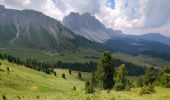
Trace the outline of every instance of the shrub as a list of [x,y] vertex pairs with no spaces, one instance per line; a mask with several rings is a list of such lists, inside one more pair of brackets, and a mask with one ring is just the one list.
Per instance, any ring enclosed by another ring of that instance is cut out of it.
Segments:
[[8,66],[7,69],[8,73],[10,70]]
[[69,74],[71,75],[72,74],[72,70],[70,68],[69,70]]
[[2,100],[7,100],[7,99],[5,95],[2,95]]
[[163,74],[160,78],[160,82],[161,86],[165,87],[170,88],[170,75],[166,74]]
[[62,78],[64,78],[65,80],[66,76],[65,78],[65,73],[62,73]]
[[155,93],[156,92],[153,85],[149,84],[148,86],[143,86],[140,91],[140,95],[149,94]]
[[142,87],[144,83],[143,82],[143,77],[139,77],[136,82],[136,86],[138,87]]
[[54,73],[54,76],[57,76],[56,70]]
[[87,81],[85,85],[85,93],[89,93],[87,94],[91,93],[94,93],[94,90],[92,85],[90,81]]
[[73,90],[76,91],[76,87],[74,85]]
[[81,79],[82,77],[81,72],[78,73],[78,78]]
[[40,99],[40,97],[38,96],[36,96],[36,99]]

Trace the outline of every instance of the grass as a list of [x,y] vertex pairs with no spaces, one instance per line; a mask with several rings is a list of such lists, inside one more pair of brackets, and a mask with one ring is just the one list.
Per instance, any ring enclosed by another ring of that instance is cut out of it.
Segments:
[[[91,76],[91,74],[82,72],[82,76],[83,80],[78,79],[77,76],[78,71],[72,71],[72,75],[69,75],[68,70],[64,69],[56,69],[57,75],[57,77],[33,70],[20,65],[13,64],[6,61],[4,61],[0,60],[1,64],[0,69],[0,100],[1,100],[3,94],[4,95],[9,99],[7,100],[170,100],[170,88],[168,88],[156,87],[156,93],[151,95],[147,95],[139,96],[139,93],[140,89],[138,88],[134,88],[130,91],[117,91],[111,90],[110,92],[103,90],[99,90],[99,89],[93,94],[85,94],[84,87],[85,80],[89,80]],[[66,79],[61,78],[61,77],[62,72],[66,74]],[[76,88],[76,91],[72,90],[73,86],[77,87]],[[8,73],[7,68],[8,66],[10,70]],[[132,77],[132,79],[136,79],[136,77]]]

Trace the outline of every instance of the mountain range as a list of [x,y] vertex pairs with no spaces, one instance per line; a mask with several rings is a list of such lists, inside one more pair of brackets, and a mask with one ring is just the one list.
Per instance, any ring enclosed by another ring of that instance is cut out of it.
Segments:
[[70,50],[75,49],[78,47],[93,47],[92,45],[93,43],[87,39],[86,39],[75,34],[67,28],[60,23],[60,22],[55,19],[46,16],[40,12],[35,11],[31,10],[21,10],[7,9],[3,6],[0,6],[0,47],[4,47],[21,48],[29,48],[45,50],[52,50],[54,49],[59,51],[63,49],[68,49]]
[[62,22],[66,27],[70,29],[78,35],[82,36],[90,40],[102,43],[107,47],[108,47],[112,50],[115,51],[127,53],[136,54],[148,51],[154,51],[162,53],[166,53],[170,54],[169,50],[170,46],[170,37],[167,37],[162,35],[158,33],[152,33],[141,35],[127,35],[123,33],[123,32],[119,30],[115,30],[108,28],[97,19],[95,17],[90,15],[90,13],[78,14],[80,13],[73,13],[73,12],[66,16],[64,17]]
[[80,47],[85,48],[96,48],[101,49],[105,48],[105,49],[117,52],[122,52],[132,54],[139,54],[148,51],[154,51],[154,52],[170,54],[170,38],[162,35],[158,33],[151,33],[137,36],[133,35],[126,35],[121,31],[108,28],[97,19],[93,16],[88,13],[81,14],[72,12],[67,16],[65,16],[61,22],[45,15],[43,13],[32,10],[22,10],[8,9],[1,5],[0,8],[0,48],[28,48],[44,50],[55,50],[59,51],[66,50],[74,50]]

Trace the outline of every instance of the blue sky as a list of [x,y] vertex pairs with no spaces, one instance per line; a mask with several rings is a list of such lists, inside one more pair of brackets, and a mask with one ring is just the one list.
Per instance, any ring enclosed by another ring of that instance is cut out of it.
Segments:
[[170,0],[0,0],[0,4],[4,5],[8,8],[19,9],[19,10],[26,9],[31,9],[42,12],[48,16],[49,16],[61,21],[63,17],[67,15],[71,12],[78,12],[81,14],[87,12],[94,16],[98,19],[104,24],[108,27],[110,28],[122,30],[124,33],[129,34],[143,34],[152,32],[156,33],[160,33],[167,36],[170,36]]
[[115,7],[115,1],[113,0],[106,0],[106,5],[112,8],[113,10]]

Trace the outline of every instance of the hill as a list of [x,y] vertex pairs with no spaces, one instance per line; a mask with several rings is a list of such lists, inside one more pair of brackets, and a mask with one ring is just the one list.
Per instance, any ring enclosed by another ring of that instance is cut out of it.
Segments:
[[[135,88],[130,91],[121,91],[117,92],[113,90],[110,91],[110,93],[106,91],[102,90],[97,90],[95,94],[85,94],[84,87],[84,80],[81,80],[77,78],[77,72],[73,71],[72,75],[68,75],[68,70],[56,69],[57,75],[57,77],[40,72],[18,65],[10,63],[9,62],[0,60],[1,64],[0,69],[0,95],[4,95],[5,96],[10,100],[32,100],[32,99],[36,100],[40,99],[41,100],[85,100],[125,100],[154,100],[169,100],[170,97],[169,92],[170,90],[167,88],[156,87],[157,92],[155,94],[149,95],[139,96],[138,91],[139,93],[139,89]],[[82,75],[83,79],[88,80],[89,80],[90,74],[88,73],[82,73]],[[61,78],[61,77],[62,72],[66,74],[66,79]],[[73,86],[76,86],[76,91],[72,90]],[[8,73],[7,68],[8,66],[10,70]]]

